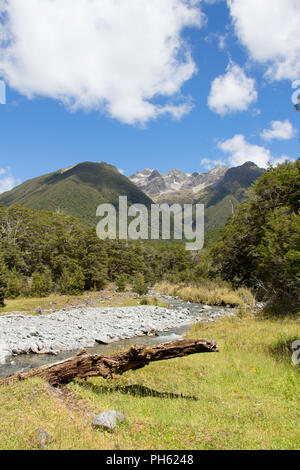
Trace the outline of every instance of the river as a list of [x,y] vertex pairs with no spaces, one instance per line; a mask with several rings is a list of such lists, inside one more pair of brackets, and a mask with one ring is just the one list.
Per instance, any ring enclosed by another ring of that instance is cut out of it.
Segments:
[[[128,348],[133,345],[149,345],[173,341],[182,337],[189,329],[192,323],[197,323],[197,321],[213,321],[224,316],[230,316],[234,315],[234,309],[217,307],[208,308],[200,304],[195,304],[183,301],[177,298],[172,298],[168,296],[161,296],[162,300],[170,305],[168,306],[176,311],[184,311],[188,310],[190,317],[189,321],[177,327],[173,327],[164,331],[156,333],[156,335],[151,335],[135,336],[131,338],[115,341],[109,344],[99,344],[93,347],[84,348],[91,354],[102,354],[108,356]],[[79,350],[72,350],[60,352],[55,356],[47,354],[24,354],[7,357],[3,364],[0,365],[0,377],[49,364],[62,360],[75,355]]]

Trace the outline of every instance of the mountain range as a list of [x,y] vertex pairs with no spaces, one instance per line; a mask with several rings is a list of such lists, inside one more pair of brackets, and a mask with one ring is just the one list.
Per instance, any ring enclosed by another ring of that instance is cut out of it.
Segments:
[[228,169],[226,166],[218,166],[210,171],[209,173],[185,173],[177,169],[172,169],[166,174],[162,175],[157,170],[145,169],[132,175],[129,179],[147,194],[155,200],[160,200],[165,197],[173,199],[180,193],[181,194],[190,193],[191,196],[196,194],[207,187],[217,184],[225,175]]
[[113,166],[106,163],[85,162],[28,180],[11,190],[0,195],[0,202],[7,206],[18,204],[23,204],[32,209],[48,210],[78,217],[85,225],[95,226],[97,222],[96,209],[101,203],[111,203],[117,207],[120,195],[127,196],[129,204],[140,203],[149,207],[153,202],[162,203],[200,203],[205,204],[205,210],[206,230],[213,229],[222,226],[233,211],[236,204],[243,200],[249,187],[264,171],[251,162],[235,168],[229,168],[225,166],[219,166],[206,173],[185,173],[177,169],[170,170],[167,174],[163,175],[156,170],[145,169],[136,173],[129,178],[123,175]]
[[170,204],[175,203],[197,203],[205,205],[205,229],[209,230],[217,228],[225,224],[228,218],[234,211],[235,206],[245,198],[247,190],[265,171],[252,162],[248,162],[238,167],[230,168],[223,166],[218,166],[207,173],[185,173],[176,169],[171,170],[166,174],[162,175],[157,170],[145,169],[132,175],[129,179],[157,203],[166,203]]

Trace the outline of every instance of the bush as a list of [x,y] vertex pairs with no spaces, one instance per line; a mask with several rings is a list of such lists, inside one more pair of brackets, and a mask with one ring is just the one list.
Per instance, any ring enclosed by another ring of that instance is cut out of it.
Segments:
[[135,278],[133,282],[133,292],[137,293],[139,295],[146,295],[148,292],[148,287],[145,281],[144,275],[140,273],[138,273]]
[[26,290],[24,285],[28,282],[22,276],[15,271],[11,271],[11,272],[7,274],[6,286],[5,293],[6,291],[6,296],[7,298],[11,298],[13,299],[19,297]]
[[85,279],[85,286],[86,290],[90,290],[95,291],[103,290],[107,282],[106,274],[102,271],[101,266],[99,269],[96,263],[96,265],[94,266],[90,266],[89,269],[84,271]]
[[85,284],[85,280],[82,268],[74,264],[72,266],[64,267],[62,274],[59,281],[60,292],[65,295],[80,295],[84,290]]
[[45,297],[50,294],[51,290],[52,290],[53,284],[51,277],[51,272],[47,269],[43,272],[34,272],[32,276],[31,293],[33,295],[35,295],[41,297]]
[[6,284],[6,277],[3,269],[0,266],[0,307],[4,307],[5,305]]
[[120,292],[124,292],[126,290],[127,282],[128,284],[128,279],[126,275],[122,275],[117,278],[115,282],[117,286],[117,291]]
[[0,307],[5,307],[5,287],[4,287],[0,285]]

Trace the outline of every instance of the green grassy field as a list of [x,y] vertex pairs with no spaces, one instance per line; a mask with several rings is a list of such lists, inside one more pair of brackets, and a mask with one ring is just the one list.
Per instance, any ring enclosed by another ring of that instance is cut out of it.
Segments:
[[23,298],[9,299],[5,300],[5,307],[0,308],[0,315],[6,313],[16,311],[28,314],[35,314],[35,310],[39,307],[46,311],[50,309],[58,310],[64,308],[70,308],[79,306],[90,307],[124,307],[137,306],[145,303],[148,305],[154,305],[164,307],[168,305],[166,303],[154,297],[149,297],[141,299],[133,297],[129,292],[121,294],[110,290],[112,291],[88,292],[78,296],[53,294],[44,298]]
[[[291,359],[291,342],[300,338],[300,324],[294,319],[260,319],[249,316],[244,318],[225,319],[208,326],[198,324],[189,332],[190,337],[217,339],[220,353],[197,355],[154,364],[134,372],[129,372],[117,380],[109,381],[97,378],[74,382],[62,390],[54,390],[38,379],[1,388],[0,401],[1,416],[0,425],[0,449],[34,449],[39,447],[35,437],[35,429],[44,428],[55,439],[48,449],[245,449],[300,449],[300,366],[293,366]],[[125,413],[127,420],[113,434],[92,429],[90,422],[98,412],[115,409]]]

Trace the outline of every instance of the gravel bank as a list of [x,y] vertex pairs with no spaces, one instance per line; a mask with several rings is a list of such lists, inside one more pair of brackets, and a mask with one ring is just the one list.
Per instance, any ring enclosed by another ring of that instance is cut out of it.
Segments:
[[31,353],[38,354],[56,354],[63,351],[76,350],[95,346],[96,343],[109,343],[124,339],[145,335],[152,335],[173,328],[189,324],[196,321],[209,320],[222,316],[222,313],[203,308],[196,315],[187,308],[177,309],[148,306],[137,306],[139,307],[90,308],[59,311],[49,315],[34,316],[16,315],[11,315],[0,317],[0,362],[4,361],[8,356]]

